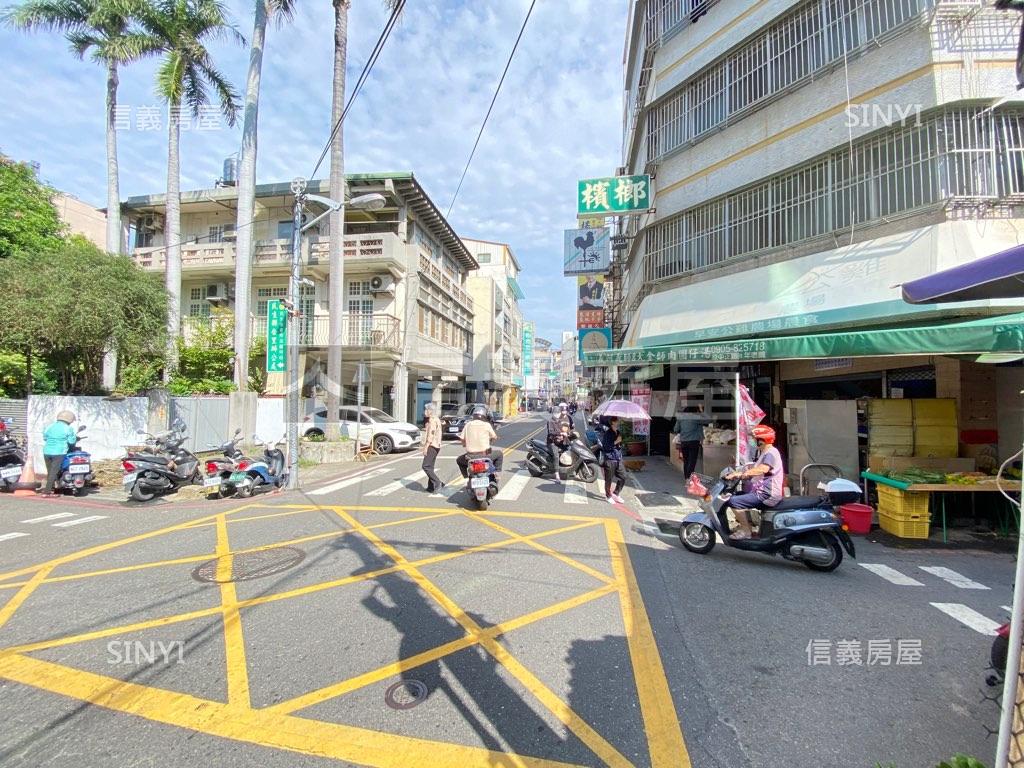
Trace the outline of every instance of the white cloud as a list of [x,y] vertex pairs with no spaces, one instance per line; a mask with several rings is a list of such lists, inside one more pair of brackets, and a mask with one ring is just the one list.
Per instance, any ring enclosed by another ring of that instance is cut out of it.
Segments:
[[[467,236],[509,241],[523,265],[524,310],[543,338],[560,339],[560,330],[574,327],[574,284],[560,274],[562,230],[575,224],[574,200],[576,179],[613,173],[619,162],[621,103],[621,48],[628,0],[539,0],[451,215],[452,226]],[[348,116],[345,137],[348,172],[412,170],[442,211],[448,208],[485,112],[530,0],[412,0]],[[99,206],[106,200],[103,120],[104,74],[98,65],[73,59],[61,37],[46,33],[28,35],[1,28],[0,42],[6,75],[0,83],[0,149],[16,158],[39,161],[47,181]],[[329,3],[303,3],[292,24],[269,29],[262,86],[258,175],[261,181],[282,181],[311,172],[330,130],[333,12]],[[166,184],[166,138],[163,131],[129,131],[119,133],[122,197],[160,191]],[[209,186],[220,174],[223,159],[237,150],[239,129],[185,134],[182,145],[182,189]],[[355,0],[350,14],[348,90],[352,89],[388,15],[382,1]],[[136,109],[160,104],[153,93],[153,60],[128,67],[121,75],[120,102]],[[249,57],[246,50],[220,43],[214,46],[215,60],[241,90]],[[251,3],[235,0],[228,2],[242,33],[251,36]]]

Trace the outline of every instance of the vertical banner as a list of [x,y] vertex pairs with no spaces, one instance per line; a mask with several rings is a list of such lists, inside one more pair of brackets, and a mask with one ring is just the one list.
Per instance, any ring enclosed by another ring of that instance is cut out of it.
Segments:
[[524,376],[528,377],[533,375],[535,325],[531,320],[523,323],[522,340],[522,371]]
[[606,227],[596,229],[572,229],[564,231],[563,274],[567,276],[595,273],[606,273],[610,268],[610,230]]
[[[652,395],[652,391],[649,384],[633,384],[631,388],[630,397],[631,401],[645,410],[645,412],[650,413]],[[638,420],[633,423],[633,432],[636,436],[648,438],[650,421],[646,420]]]
[[267,353],[266,364],[268,373],[280,373],[286,371],[287,346],[287,331],[288,313],[279,300],[268,301],[267,316]]

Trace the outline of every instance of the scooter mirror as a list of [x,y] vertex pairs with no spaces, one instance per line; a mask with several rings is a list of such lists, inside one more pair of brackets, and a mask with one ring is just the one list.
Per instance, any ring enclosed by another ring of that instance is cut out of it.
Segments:
[[242,434],[242,430],[243,429],[239,428],[234,432],[234,436],[237,437],[241,435]]
[[84,431],[86,430],[86,426],[84,425],[80,425],[77,431],[79,433],[85,432]]

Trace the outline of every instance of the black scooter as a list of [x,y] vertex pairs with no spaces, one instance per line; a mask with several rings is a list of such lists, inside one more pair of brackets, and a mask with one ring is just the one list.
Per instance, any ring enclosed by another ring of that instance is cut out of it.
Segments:
[[183,486],[203,483],[199,459],[192,453],[182,447],[186,439],[185,426],[179,419],[168,432],[150,437],[149,450],[143,453],[132,453],[122,460],[122,465],[126,473],[122,479],[123,485],[127,488],[132,499],[143,502],[152,500],[158,495],[165,495],[176,491]]
[[24,450],[12,434],[10,428],[13,424],[12,419],[0,418],[0,490],[11,491],[15,490],[24,468],[25,460]]
[[[574,478],[587,483],[593,482],[597,477],[598,460],[596,455],[583,441],[578,433],[574,431],[570,434],[570,442],[567,448],[561,452],[559,463],[559,476]],[[529,440],[526,461],[526,468],[533,477],[554,476],[555,470],[554,457],[547,443],[539,439]]]
[[702,512],[690,514],[680,522],[654,519],[662,533],[678,533],[679,540],[686,549],[697,554],[706,554],[712,551],[718,538],[728,547],[771,555],[780,555],[786,559],[804,563],[811,570],[826,572],[834,571],[842,562],[844,548],[851,557],[855,557],[854,544],[833,512],[833,507],[858,500],[862,490],[853,482],[841,478],[829,481],[822,496],[801,496],[785,498],[776,506],[752,511],[761,513],[757,538],[731,540],[726,512],[728,500],[739,490],[741,479],[728,477],[737,471],[730,467],[723,470],[717,480],[694,474],[690,479],[697,478],[700,482],[686,489],[689,494],[694,489],[701,493]]

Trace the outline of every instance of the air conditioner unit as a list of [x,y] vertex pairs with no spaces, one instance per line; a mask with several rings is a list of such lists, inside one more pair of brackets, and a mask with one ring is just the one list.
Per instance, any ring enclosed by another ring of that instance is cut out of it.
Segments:
[[225,283],[207,284],[206,293],[206,300],[211,303],[216,305],[227,304],[233,297],[233,289]]
[[236,230],[234,226],[230,226],[230,228],[225,228],[222,235],[223,240],[237,240],[237,235]]
[[159,214],[148,214],[141,217],[140,222],[140,227],[145,230],[154,231],[163,231],[164,227],[164,217]]
[[388,293],[394,296],[395,290],[395,286],[394,279],[389,275],[375,275],[370,280],[370,291],[375,294],[382,293]]

